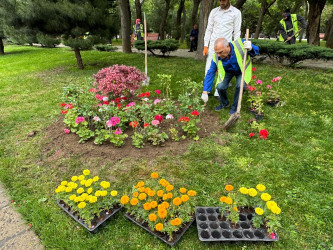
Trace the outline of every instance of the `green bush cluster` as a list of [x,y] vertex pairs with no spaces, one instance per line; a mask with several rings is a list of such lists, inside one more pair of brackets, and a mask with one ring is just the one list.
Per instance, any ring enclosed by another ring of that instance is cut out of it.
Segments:
[[60,39],[55,38],[48,35],[47,35],[40,33],[38,34],[37,34],[36,38],[38,42],[39,43],[44,47],[52,48],[56,46],[57,45],[59,45],[61,41],[60,40]]
[[[154,56],[155,55],[154,50],[160,50],[164,57],[166,53],[171,53],[169,52],[176,51],[179,47],[179,42],[173,39],[167,39],[165,40],[161,40],[153,41],[151,40],[147,41],[147,50],[151,52]],[[138,50],[144,50],[145,48],[145,44],[143,40],[137,40],[134,45]]]
[[97,45],[95,45],[94,48],[95,49],[99,51],[113,52],[118,50],[118,48],[108,44],[109,45],[99,44]]
[[316,59],[329,60],[333,60],[333,49],[316,46],[312,46],[307,44],[296,45],[296,44],[293,45],[285,44],[281,42],[275,42],[263,40],[253,40],[252,43],[260,47],[260,55],[266,55],[271,58],[279,59],[283,59],[285,57],[289,59],[291,65],[293,65],[300,61],[308,59]]

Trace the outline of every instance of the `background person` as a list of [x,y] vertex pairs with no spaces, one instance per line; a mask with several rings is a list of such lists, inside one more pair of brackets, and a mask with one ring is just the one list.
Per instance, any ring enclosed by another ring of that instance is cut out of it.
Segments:
[[193,28],[190,33],[190,42],[191,40],[190,50],[187,52],[192,52],[197,50],[198,36],[198,28],[197,24],[194,24]]
[[140,19],[136,19],[136,23],[137,24],[133,25],[133,31],[134,29],[133,33],[135,36],[134,40],[143,40],[144,38],[144,30],[143,26],[140,21]]
[[282,17],[283,17],[280,21],[279,31],[280,35],[280,36],[279,40],[283,42],[288,41],[285,43],[291,44],[295,44],[297,38],[299,34],[292,36],[299,31],[298,26],[298,22],[300,22],[303,29],[305,29],[307,25],[305,20],[302,16],[295,14],[291,14],[289,9],[287,9],[283,12]]

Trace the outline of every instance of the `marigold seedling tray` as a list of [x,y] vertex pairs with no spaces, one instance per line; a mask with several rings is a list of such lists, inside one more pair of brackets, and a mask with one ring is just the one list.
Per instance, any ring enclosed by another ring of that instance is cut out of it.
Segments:
[[186,223],[179,231],[173,234],[173,239],[172,241],[168,241],[168,236],[164,233],[159,232],[157,231],[153,231],[149,228],[148,223],[142,223],[138,221],[137,221],[135,217],[130,215],[131,214],[126,213],[125,215],[128,219],[147,231],[157,237],[161,240],[167,244],[172,247],[173,246],[180,240],[183,235],[195,220],[194,215],[192,220],[191,221]]
[[76,221],[90,232],[93,233],[97,233],[97,232],[101,227],[105,226],[107,221],[118,212],[122,209],[123,206],[121,206],[118,204],[113,207],[110,211],[111,212],[103,211],[100,214],[100,215],[102,219],[96,219],[92,220],[94,221],[92,228],[89,228],[88,224],[84,223],[85,222],[81,219],[79,217],[76,213],[71,211],[70,208],[65,202],[58,200],[57,203],[66,213]]
[[222,216],[218,207],[196,207],[196,219],[199,239],[202,241],[222,241],[235,242],[239,241],[262,242],[274,242],[279,240],[278,236],[275,232],[275,239],[271,238],[266,229],[259,229],[253,228],[251,221],[254,214],[250,212],[241,212],[239,216],[240,220],[237,224],[232,226],[230,221],[226,220],[221,220]]

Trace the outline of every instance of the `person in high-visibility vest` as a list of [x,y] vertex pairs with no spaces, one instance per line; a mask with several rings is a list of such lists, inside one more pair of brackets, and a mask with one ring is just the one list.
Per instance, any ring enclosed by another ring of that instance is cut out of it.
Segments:
[[243,61],[245,50],[246,48],[248,51],[248,55],[246,63],[244,82],[244,88],[250,81],[252,77],[252,66],[251,57],[255,56],[259,54],[259,47],[254,45],[250,41],[246,41],[242,39],[238,39],[232,42],[228,42],[225,38],[218,38],[214,44],[214,48],[215,54],[212,60],[211,65],[205,77],[203,91],[201,98],[206,103],[208,100],[208,92],[212,90],[213,83],[215,76],[217,70],[218,76],[216,83],[216,88],[220,98],[220,105],[216,107],[215,111],[219,111],[230,106],[227,95],[227,91],[230,80],[234,77],[236,77],[236,84],[234,98],[233,102],[230,108],[229,114],[231,115],[235,113],[237,109],[242,73]]
[[[283,12],[282,17],[283,17],[280,21],[279,31],[280,35],[279,40],[283,42],[286,41],[286,43],[291,44],[295,44],[296,40],[299,35],[298,33],[299,29],[298,26],[298,22],[300,22],[303,29],[305,29],[307,25],[305,20],[302,16],[295,14],[291,14],[289,9],[287,9]],[[294,36],[292,35],[297,34]]]
[[133,33],[135,36],[134,40],[143,40],[144,38],[144,30],[143,26],[140,21],[140,19],[136,19],[136,23],[137,24],[133,25],[133,29],[134,31]]

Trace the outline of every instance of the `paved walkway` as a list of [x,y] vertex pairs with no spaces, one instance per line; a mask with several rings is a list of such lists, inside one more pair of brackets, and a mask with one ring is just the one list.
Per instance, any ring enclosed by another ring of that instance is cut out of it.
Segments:
[[40,243],[39,238],[35,234],[30,228],[22,219],[21,216],[10,203],[9,198],[5,192],[4,188],[0,183],[0,249],[9,250],[36,250],[43,249],[43,247]]

